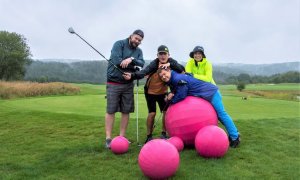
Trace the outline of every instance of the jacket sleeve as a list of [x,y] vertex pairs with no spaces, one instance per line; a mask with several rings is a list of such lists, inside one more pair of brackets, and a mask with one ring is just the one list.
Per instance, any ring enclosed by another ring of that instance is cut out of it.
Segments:
[[141,79],[145,77],[145,76],[155,72],[157,69],[157,65],[155,60],[150,63],[150,64],[140,71],[138,71],[134,73],[132,73],[132,78],[133,80],[137,79]]
[[205,66],[205,74],[193,74],[193,76],[197,79],[198,79],[208,82],[212,82],[212,75],[213,77],[212,70],[213,72],[212,67],[213,66],[209,63],[206,63]]
[[145,63],[145,62],[143,58],[143,53],[141,49],[139,49],[138,57],[133,57],[135,58],[132,63],[133,65],[143,67]]
[[116,41],[118,42],[115,42],[112,48],[111,53],[110,60],[113,64],[117,65],[121,65],[119,64],[121,63],[123,59],[122,58],[122,48],[123,46],[121,41]]
[[191,59],[189,59],[185,67],[185,72],[192,74],[193,61],[192,57]]
[[183,66],[176,61],[177,60],[171,59],[170,62],[170,68],[178,73],[181,73],[185,71],[185,70],[184,66]]
[[175,89],[173,90],[175,91],[174,94],[173,98],[172,98],[170,103],[173,104],[174,104],[181,101],[187,97],[188,91],[187,83],[183,81],[184,82],[179,81],[177,84]]

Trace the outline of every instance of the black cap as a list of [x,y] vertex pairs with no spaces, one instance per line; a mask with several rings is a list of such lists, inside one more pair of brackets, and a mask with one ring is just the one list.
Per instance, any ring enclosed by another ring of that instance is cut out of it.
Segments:
[[191,58],[195,57],[193,56],[195,52],[202,52],[204,55],[204,48],[201,46],[196,46],[193,50],[193,51],[189,53],[191,54],[189,54]]
[[138,29],[136,30],[131,34],[136,34],[142,37],[143,38],[144,38],[144,34],[142,30]]
[[158,54],[160,52],[164,52],[169,53],[169,51],[168,47],[164,45],[160,45],[158,48]]

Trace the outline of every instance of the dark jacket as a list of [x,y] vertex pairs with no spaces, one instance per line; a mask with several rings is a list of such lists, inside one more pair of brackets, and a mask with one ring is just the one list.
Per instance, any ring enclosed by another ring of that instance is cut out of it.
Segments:
[[[140,71],[138,71],[134,73],[132,73],[132,79],[141,79],[148,75],[147,81],[146,81],[144,89],[147,94],[148,87],[147,86],[149,80],[154,73],[157,72],[159,64],[159,60],[157,57],[156,59],[150,62],[150,64]],[[168,61],[169,64],[170,62],[170,68],[175,71],[179,73],[180,73],[184,72],[185,68],[175,60],[171,58],[169,58]]]
[[[150,64],[140,71],[138,71],[134,73],[132,73],[132,79],[141,79],[145,77],[147,75],[149,75],[148,80],[150,76],[158,70],[159,63],[159,59],[157,57],[156,59],[150,62]],[[168,61],[169,64],[170,62],[170,68],[175,71],[179,73],[184,72],[185,68],[175,60],[171,58],[169,58]]]
[[170,80],[167,84],[169,85],[171,90],[174,94],[174,95],[170,102],[172,104],[176,103],[184,99],[188,96],[194,96],[203,98],[210,102],[214,94],[218,91],[218,87],[217,86],[212,84],[213,83],[206,82],[195,78],[189,75],[185,74],[179,74],[173,71],[172,70]]
[[[124,72],[135,72],[135,70],[134,66],[138,66],[143,67],[145,62],[143,58],[143,54],[141,49],[139,47],[135,48],[132,48],[129,44],[129,38],[126,38],[126,39],[115,42],[112,48],[111,52],[110,61],[114,64]],[[131,83],[133,81],[131,80],[128,81],[123,78],[122,73],[117,70],[114,66],[109,63],[108,62],[107,73],[107,82],[127,83]],[[123,60],[130,57],[134,57],[134,60],[129,64],[127,68],[121,68],[120,65]]]

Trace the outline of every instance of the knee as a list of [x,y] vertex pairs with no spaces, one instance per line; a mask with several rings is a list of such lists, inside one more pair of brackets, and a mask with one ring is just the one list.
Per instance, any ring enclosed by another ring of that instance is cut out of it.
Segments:
[[156,112],[151,112],[147,115],[151,118],[154,118],[156,116]]

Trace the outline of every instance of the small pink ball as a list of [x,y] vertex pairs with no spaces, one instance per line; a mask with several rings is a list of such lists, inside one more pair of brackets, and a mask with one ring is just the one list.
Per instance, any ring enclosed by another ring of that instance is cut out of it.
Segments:
[[198,154],[204,157],[211,158],[219,158],[224,156],[228,150],[229,144],[228,136],[224,130],[218,126],[210,125],[211,126],[202,127],[204,128],[200,129],[196,136],[195,141],[195,147]]
[[111,151],[116,154],[122,154],[127,152],[129,147],[129,142],[125,137],[121,136],[116,136],[118,137],[113,138],[111,142]]
[[174,136],[170,138],[167,140],[169,142],[177,148],[178,152],[182,151],[184,147],[184,143],[183,143],[182,139],[181,139],[178,137]]
[[142,171],[144,175],[152,179],[165,179],[175,174],[179,166],[180,159],[179,154],[176,148],[170,143],[165,140],[159,139],[154,139],[145,144],[142,148],[139,154],[138,161],[139,166]]

